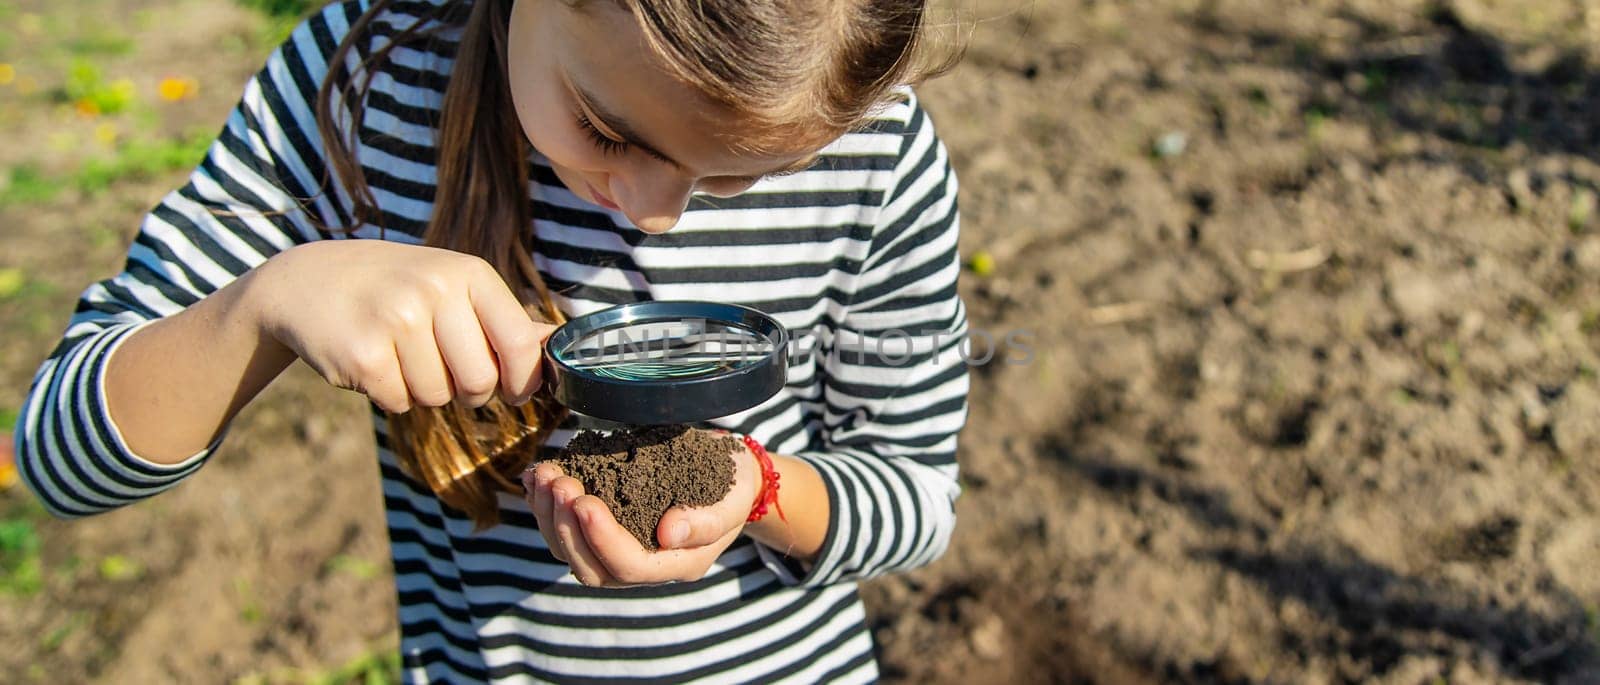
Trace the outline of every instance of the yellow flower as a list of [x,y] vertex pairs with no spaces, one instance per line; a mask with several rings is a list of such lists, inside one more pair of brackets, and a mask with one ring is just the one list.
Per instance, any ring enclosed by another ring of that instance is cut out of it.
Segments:
[[970,258],[968,263],[969,267],[974,274],[978,276],[987,276],[993,273],[996,265],[994,257],[987,251],[979,251]]
[[184,89],[181,80],[169,77],[161,80],[158,85],[158,93],[160,98],[167,101],[175,101],[181,99],[184,94]]
[[16,78],[16,71],[14,65],[7,63],[0,63],[0,86],[7,86],[13,83]]
[[75,102],[74,106],[79,115],[89,118],[98,116],[101,112],[99,105],[91,99],[83,98]]
[[0,491],[7,490],[15,486],[19,480],[17,470],[13,463],[8,461],[4,462],[0,462]]
[[189,99],[198,94],[199,85],[196,79],[185,77],[168,77],[161,80],[158,86],[158,93],[161,99],[171,102]]
[[101,123],[94,128],[94,137],[101,143],[107,145],[111,145],[115,143],[119,136],[119,132],[115,126],[110,123]]

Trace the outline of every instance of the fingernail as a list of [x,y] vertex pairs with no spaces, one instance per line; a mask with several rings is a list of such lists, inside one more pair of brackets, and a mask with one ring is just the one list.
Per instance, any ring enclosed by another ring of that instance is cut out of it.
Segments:
[[678,547],[687,539],[689,532],[689,526],[687,522],[683,521],[678,521],[669,526],[667,533],[666,547]]
[[541,475],[536,463],[532,468],[525,472],[525,476],[534,487],[548,486],[555,480],[547,474]]

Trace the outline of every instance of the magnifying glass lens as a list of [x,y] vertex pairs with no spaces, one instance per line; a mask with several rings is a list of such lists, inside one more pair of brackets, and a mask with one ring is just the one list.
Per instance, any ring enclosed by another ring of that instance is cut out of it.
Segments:
[[684,380],[705,377],[757,364],[771,354],[774,346],[770,338],[733,322],[710,320],[688,320],[621,324],[587,333],[559,352],[574,370],[601,377],[624,381]]
[[545,342],[553,396],[564,405],[583,414],[615,422],[636,425],[682,423],[723,417],[754,407],[776,394],[786,383],[788,333],[775,319],[755,309],[736,305],[691,301],[647,301],[616,306],[575,318],[557,329]]

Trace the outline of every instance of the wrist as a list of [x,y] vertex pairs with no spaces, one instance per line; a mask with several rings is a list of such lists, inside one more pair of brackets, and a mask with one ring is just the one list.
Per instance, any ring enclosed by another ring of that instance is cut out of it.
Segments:
[[776,468],[773,458],[759,441],[750,436],[742,436],[742,440],[754,463],[757,489],[745,523],[754,524],[765,520],[768,514],[775,513],[781,521],[787,521],[779,501],[779,492],[781,485],[781,474]]
[[[742,533],[758,543],[805,564],[813,560],[820,551],[828,530],[832,506],[826,485],[814,467],[802,458],[767,452],[777,485],[775,501],[769,501],[767,513],[751,522],[747,513],[742,524]],[[764,447],[747,441],[739,451],[740,487],[746,488],[748,507],[743,511],[751,512],[757,509],[764,493],[761,462],[754,447]]]
[[276,256],[244,274],[213,295],[221,300],[216,310],[223,330],[241,332],[249,342],[241,341],[254,348],[257,355],[282,367],[288,366],[297,356],[281,334],[271,293],[271,284],[277,275]]
[[[772,467],[776,473],[780,487],[776,492],[778,500],[768,505],[767,514],[754,521],[747,521],[745,525],[746,533],[759,541],[776,540],[786,538],[791,522],[795,514],[791,506],[783,509],[784,514],[780,517],[777,512],[778,507],[788,504],[792,505],[793,493],[785,492],[782,487],[794,481],[794,477],[787,477],[783,474],[795,474],[797,469],[811,468],[793,457],[769,453]],[[751,510],[753,514],[761,502],[764,491],[760,480],[758,460],[752,454],[751,459],[752,466],[757,470],[758,476],[756,492],[752,500]]]
[[[242,275],[232,285],[239,286],[231,292],[220,291],[215,294],[225,296],[217,311],[218,340],[227,340],[229,345],[248,352],[243,380],[246,384],[263,388],[299,358],[298,353],[276,334],[272,322],[266,283],[268,274],[262,273],[264,264]],[[240,407],[235,407],[230,411],[237,411]]]

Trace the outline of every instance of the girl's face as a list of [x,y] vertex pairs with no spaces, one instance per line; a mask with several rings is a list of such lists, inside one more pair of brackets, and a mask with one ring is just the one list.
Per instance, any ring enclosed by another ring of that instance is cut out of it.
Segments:
[[562,0],[520,0],[514,4],[509,29],[508,67],[512,97],[523,129],[531,144],[549,159],[558,177],[577,196],[605,208],[621,211],[634,225],[649,233],[663,233],[674,227],[694,191],[727,197],[744,191],[764,176],[804,168],[814,159],[815,147],[759,155],[738,150],[732,143],[742,124],[736,114],[714,104],[659,66],[632,16],[611,0],[590,0],[575,7]]

